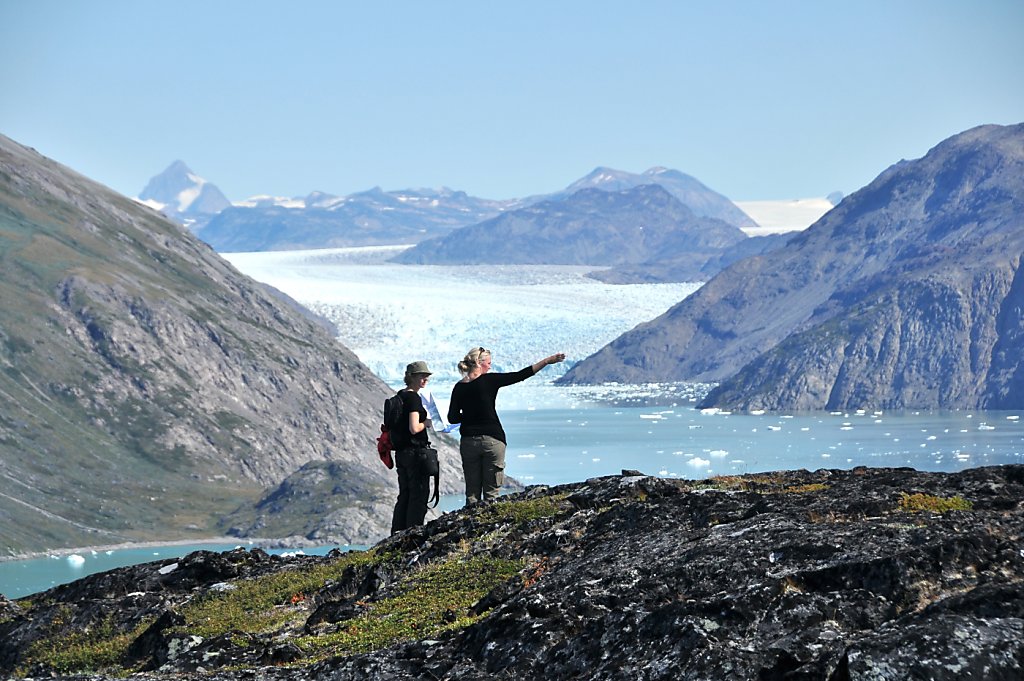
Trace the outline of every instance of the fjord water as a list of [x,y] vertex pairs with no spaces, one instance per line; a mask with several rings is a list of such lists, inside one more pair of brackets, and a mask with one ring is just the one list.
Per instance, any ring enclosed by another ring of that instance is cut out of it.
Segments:
[[505,471],[525,484],[559,484],[634,469],[650,475],[691,479],[789,469],[850,468],[861,466],[884,467],[911,467],[919,470],[952,472],[979,466],[1024,463],[1024,428],[1019,413],[972,412],[910,412],[902,413],[842,412],[830,414],[751,414],[703,413],[690,407],[663,407],[615,406],[583,409],[550,409],[506,412],[501,416],[510,440]]
[[[689,479],[787,469],[852,468],[857,466],[912,467],[920,470],[952,472],[979,466],[1024,463],[1024,412],[850,412],[795,414],[747,414],[696,410],[686,386],[655,386],[641,391],[622,386],[616,391],[561,388],[540,380],[532,385],[511,386],[499,393],[499,412],[509,439],[505,472],[526,485],[557,485],[633,469],[656,476]],[[26,560],[0,562],[0,592],[9,598],[20,597],[115,567],[181,556],[195,550],[230,550],[239,544],[199,544],[91,551]],[[443,499],[442,510],[454,510],[463,504],[461,496]],[[324,554],[335,546],[305,548],[303,552]],[[368,444],[367,455],[377,457]],[[440,385],[437,397],[445,399]]]
[[[240,547],[253,548],[249,543],[204,543],[200,544],[173,544],[132,548],[86,549],[68,553],[55,553],[46,557],[12,561],[0,561],[0,593],[10,599],[19,598],[88,576],[120,567],[180,557],[199,550],[222,552]],[[334,548],[360,550],[367,547],[343,546],[314,547],[301,549],[301,553],[322,555]],[[292,549],[265,549],[270,553],[286,556],[300,550]]]
[[[505,472],[525,484],[561,484],[632,469],[658,476],[690,479],[785,469],[852,468],[856,466],[907,466],[930,471],[956,471],[978,466],[1024,462],[1024,412],[855,412],[796,414],[747,414],[697,410],[694,405],[708,386],[671,384],[643,386],[561,387],[550,384],[565,368],[557,364],[522,384],[501,389],[497,406],[509,440]],[[424,358],[435,372],[429,386],[443,405],[458,377],[453,367],[468,348],[481,344],[495,351],[495,370],[515,370],[555,351],[565,351],[572,361],[582,359],[633,326],[660,314],[697,288],[694,283],[612,286],[585,277],[586,268],[551,266],[458,267],[408,266],[386,263],[394,248],[225,254],[242,272],[279,289],[338,324],[339,339],[391,385],[398,386],[405,363]],[[198,549],[228,550],[235,544],[78,551],[72,559],[64,555],[24,561],[0,562],[0,592],[12,599],[118,566],[179,556]],[[459,508],[462,498],[444,499],[442,509]],[[367,444],[367,457],[376,460],[373,442]],[[318,547],[305,552],[325,552],[335,547]]]

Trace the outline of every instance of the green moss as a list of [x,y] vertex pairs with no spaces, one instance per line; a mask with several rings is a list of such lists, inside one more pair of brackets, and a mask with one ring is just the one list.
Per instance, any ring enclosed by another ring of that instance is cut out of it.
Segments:
[[[112,619],[108,619],[84,629],[38,639],[29,647],[21,669],[16,671],[16,675],[25,676],[30,668],[40,665],[59,673],[108,671],[120,669],[126,652],[131,643],[151,625],[155,618],[146,618],[130,631],[119,631]],[[51,624],[51,629],[61,628],[65,623],[62,617],[58,615]]]
[[829,489],[829,486],[822,483],[810,483],[808,484],[787,486],[782,489],[782,493],[797,494],[820,492]]
[[233,583],[234,590],[222,592],[211,592],[181,609],[187,623],[181,628],[183,632],[208,638],[232,631],[238,631],[257,634],[274,631],[292,620],[301,621],[306,613],[294,606],[304,601],[306,597],[322,588],[330,581],[338,579],[349,566],[384,562],[391,557],[386,554],[377,554],[372,550],[364,552],[350,552],[332,562],[301,570],[287,571]]
[[728,475],[716,476],[694,484],[693,489],[713,489],[725,491],[744,491],[764,494],[779,493],[807,493],[827,490],[828,486],[822,483],[812,483],[795,485],[789,484],[785,475],[767,473],[769,474],[755,474],[742,476]]
[[365,604],[365,611],[355,618],[339,623],[333,632],[315,636],[306,636],[293,640],[297,645],[316,659],[378,650],[402,641],[426,638],[470,625],[485,614],[472,614],[468,609],[492,589],[522,571],[526,564],[525,560],[507,560],[484,556],[467,557],[456,555],[426,566],[408,579],[398,593],[391,597]]
[[926,511],[936,513],[945,513],[951,511],[968,511],[973,510],[973,503],[960,496],[948,497],[941,497],[920,493],[910,494],[903,492],[900,497],[899,504],[900,509],[912,512],[919,512]]
[[561,502],[567,497],[566,493],[561,495],[546,496],[533,499],[515,500],[511,501],[500,500],[486,506],[481,512],[479,518],[483,522],[499,522],[506,521],[518,524],[542,518],[552,517],[558,514],[562,509]]
[[692,485],[692,489],[697,490],[743,491],[751,491],[756,485],[756,481],[746,477],[734,475],[717,475],[710,478],[699,481],[695,481]]

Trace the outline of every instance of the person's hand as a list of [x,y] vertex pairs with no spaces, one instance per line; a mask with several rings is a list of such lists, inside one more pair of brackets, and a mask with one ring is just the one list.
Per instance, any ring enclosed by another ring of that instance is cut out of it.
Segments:
[[566,356],[565,353],[557,353],[547,358],[547,364],[549,365],[560,362],[564,361]]

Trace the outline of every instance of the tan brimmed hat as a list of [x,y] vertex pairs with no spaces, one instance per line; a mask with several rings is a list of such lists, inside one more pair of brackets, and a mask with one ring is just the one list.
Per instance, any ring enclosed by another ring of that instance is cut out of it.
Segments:
[[407,365],[405,373],[407,375],[424,374],[431,375],[432,373],[429,369],[427,363],[424,361],[416,361]]

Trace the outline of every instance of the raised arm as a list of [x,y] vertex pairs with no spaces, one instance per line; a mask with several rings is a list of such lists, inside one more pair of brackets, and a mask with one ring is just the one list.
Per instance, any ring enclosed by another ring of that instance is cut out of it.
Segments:
[[533,364],[532,368],[535,374],[546,366],[564,361],[565,357],[565,353],[556,353],[541,360]]

